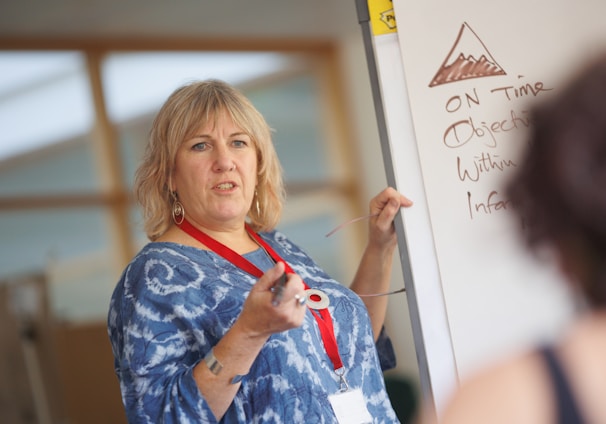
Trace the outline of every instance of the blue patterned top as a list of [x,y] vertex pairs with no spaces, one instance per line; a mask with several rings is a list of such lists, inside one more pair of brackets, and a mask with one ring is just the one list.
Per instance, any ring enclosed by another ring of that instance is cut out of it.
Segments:
[[[192,369],[230,328],[236,319],[250,290],[256,279],[213,252],[173,243],[153,242],[144,247],[125,270],[112,296],[108,319],[108,328],[127,417],[130,423],[213,423],[217,421],[198,389],[193,377]],[[328,396],[339,392],[339,380],[325,351],[317,324],[309,310],[301,327],[272,335],[260,352],[221,422],[230,423],[337,423]],[[259,234],[293,269],[312,288],[320,288],[331,297],[329,310],[333,318],[335,332],[349,387],[361,389],[374,423],[399,423],[387,395],[369,318],[365,306],[357,295],[331,278],[316,265],[311,258],[278,231]]]

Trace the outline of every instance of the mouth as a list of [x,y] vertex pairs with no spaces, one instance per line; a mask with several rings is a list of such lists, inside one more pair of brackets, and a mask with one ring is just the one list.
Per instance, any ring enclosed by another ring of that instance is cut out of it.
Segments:
[[215,188],[216,189],[223,191],[226,190],[230,190],[236,187],[236,185],[232,182],[223,182],[216,185]]

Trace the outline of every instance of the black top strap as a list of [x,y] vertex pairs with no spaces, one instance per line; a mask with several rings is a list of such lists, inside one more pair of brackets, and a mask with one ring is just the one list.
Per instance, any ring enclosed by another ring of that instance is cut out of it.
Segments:
[[582,424],[585,422],[581,414],[563,369],[552,347],[546,346],[539,350],[548,368],[549,373],[553,382],[555,395],[556,397],[555,402],[557,409],[558,423],[563,424]]

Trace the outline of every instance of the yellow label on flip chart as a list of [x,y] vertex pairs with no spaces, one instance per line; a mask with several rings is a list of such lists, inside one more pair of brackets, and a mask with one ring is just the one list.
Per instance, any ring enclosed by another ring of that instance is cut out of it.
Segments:
[[392,0],[368,0],[368,5],[372,31],[374,35],[380,35],[390,33],[397,32],[397,28],[394,9]]

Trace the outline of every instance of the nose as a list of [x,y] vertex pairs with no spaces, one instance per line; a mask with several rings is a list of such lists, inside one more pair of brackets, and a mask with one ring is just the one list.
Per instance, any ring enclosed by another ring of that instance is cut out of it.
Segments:
[[215,158],[213,168],[216,172],[222,172],[233,171],[235,168],[235,164],[231,155],[228,149],[224,148],[216,148],[215,151]]

